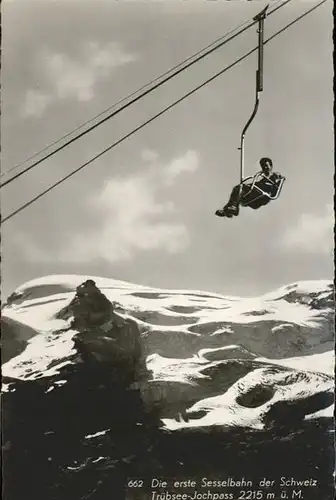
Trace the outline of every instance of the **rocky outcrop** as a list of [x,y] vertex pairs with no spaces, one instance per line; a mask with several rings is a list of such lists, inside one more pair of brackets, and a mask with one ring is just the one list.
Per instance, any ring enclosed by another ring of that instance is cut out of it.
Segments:
[[144,351],[138,326],[134,320],[121,318],[114,310],[113,305],[97,287],[93,280],[88,280],[77,287],[76,294],[72,301],[55,316],[59,319],[70,320],[70,328],[79,332],[74,338],[74,346],[84,362],[111,369],[117,378],[121,376],[132,383],[148,378],[149,374],[146,365]]
[[10,318],[2,317],[1,320],[1,362],[2,364],[19,355],[25,350],[28,340],[36,335],[37,333],[34,329],[24,324],[14,320]]

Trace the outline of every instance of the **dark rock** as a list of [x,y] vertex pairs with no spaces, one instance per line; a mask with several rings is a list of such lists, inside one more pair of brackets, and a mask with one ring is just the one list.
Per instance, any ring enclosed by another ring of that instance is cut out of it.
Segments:
[[252,388],[244,393],[239,395],[236,400],[239,405],[249,408],[255,408],[260,406],[264,404],[268,401],[273,397],[275,393],[275,389],[272,387],[264,386],[260,385],[256,385],[256,386]]
[[94,280],[88,280],[77,287],[75,298],[56,315],[58,319],[70,320],[70,328],[79,331],[74,338],[75,347],[84,362],[101,369],[107,370],[109,366],[117,378],[119,375],[124,381],[129,380],[130,383],[148,378],[150,374],[146,366],[145,357],[139,329],[135,321],[123,318],[115,312],[113,305],[96,286]]

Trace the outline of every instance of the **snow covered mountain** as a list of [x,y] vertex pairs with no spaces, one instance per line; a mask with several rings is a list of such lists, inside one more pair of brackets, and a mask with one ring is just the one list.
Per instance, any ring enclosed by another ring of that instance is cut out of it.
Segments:
[[[130,477],[176,476],[185,477],[213,474],[217,477],[226,474],[245,475],[245,471],[257,481],[263,476],[271,477],[275,470],[293,477],[299,469],[302,477],[317,477],[319,485],[307,499],[318,500],[333,492],[332,463],[333,452],[334,352],[334,294],[332,281],[310,281],[291,284],[257,298],[230,297],[199,291],[156,289],[116,280],[82,276],[49,276],[28,282],[17,289],[2,307],[2,388],[5,500],[20,500],[24,498],[85,499],[98,500],[108,498],[125,498],[125,485]],[[136,498],[147,500],[152,495],[145,491]]]
[[[197,291],[155,289],[115,280],[96,277],[72,276],[50,276],[25,283],[11,295],[2,309],[4,365],[2,371],[4,379],[32,380],[59,375],[64,367],[73,363],[75,330],[66,330],[70,321],[59,317],[59,311],[69,305],[78,286],[87,279],[93,279],[98,288],[113,305],[114,311],[121,317],[136,322],[140,330],[149,369],[153,376],[142,389],[149,404],[164,399],[163,421],[168,428],[192,426],[235,424],[260,426],[262,414],[281,401],[311,399],[316,393],[324,393],[331,412],[332,375],[334,370],[333,338],[334,332],[334,298],[332,281],[308,281],[289,285],[257,298],[241,298]],[[164,417],[173,415],[176,410],[181,408],[193,415],[202,413],[204,417],[181,422]],[[324,410],[314,403],[305,410],[311,413]],[[260,404],[246,402],[252,398],[260,399]],[[54,332],[64,330],[60,336]]]

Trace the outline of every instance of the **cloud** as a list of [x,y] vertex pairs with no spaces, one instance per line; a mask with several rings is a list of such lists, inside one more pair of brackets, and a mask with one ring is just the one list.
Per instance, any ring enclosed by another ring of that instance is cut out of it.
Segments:
[[153,162],[157,160],[158,160],[159,156],[158,156],[157,152],[149,149],[146,149],[142,151],[141,155],[141,159],[146,162]]
[[158,251],[174,254],[184,251],[189,244],[189,236],[187,227],[179,220],[179,215],[176,207],[167,194],[167,177],[172,182],[178,180],[178,176],[184,173],[192,173],[198,167],[198,155],[194,151],[189,151],[185,154],[164,165],[139,169],[140,173],[111,178],[104,186],[102,190],[87,201],[86,210],[100,222],[94,226],[88,227],[83,231],[74,229],[72,238],[63,240],[61,248],[45,252],[36,248],[36,243],[32,244],[31,240],[27,239],[27,248],[21,238],[20,245],[24,250],[27,259],[36,261],[40,259],[44,262],[46,258],[52,261],[84,263],[97,259],[102,259],[109,262],[126,261],[132,258],[138,251]]
[[26,94],[25,99],[23,106],[22,113],[25,116],[30,116],[41,117],[51,100],[50,96],[48,96],[42,93],[38,92],[34,90],[28,90]]
[[113,42],[103,45],[93,42],[89,42],[82,49],[82,53],[76,58],[60,53],[50,53],[46,52],[42,54],[43,70],[45,81],[45,88],[36,90],[29,89],[26,94],[22,111],[24,116],[32,115],[39,116],[43,113],[47,106],[56,100],[72,99],[82,102],[91,101],[94,97],[97,83],[110,76],[113,70],[136,60],[135,55],[129,54],[117,43]]
[[171,203],[161,203],[156,200],[149,178],[132,177],[109,180],[97,199],[91,201],[91,205],[94,210],[101,213],[102,226],[93,230],[90,234],[75,235],[69,247],[61,253],[61,260],[81,262],[89,261],[98,257],[111,262],[130,259],[136,250],[163,250],[169,253],[175,253],[184,249],[188,242],[187,230],[183,224],[165,221],[164,219],[175,210]]
[[198,167],[198,154],[194,151],[188,151],[185,155],[174,160],[166,167],[165,172],[165,181],[169,186],[173,183],[180,174],[185,173],[193,173]]
[[[176,209],[173,203],[161,201],[163,195],[162,191],[169,180],[169,186],[183,173],[193,173],[198,166],[198,154],[191,150],[182,156],[174,159],[166,165],[156,165],[154,169],[150,167],[140,174],[111,179],[97,196],[89,201],[90,210],[100,214],[102,222],[101,227],[95,229],[89,234],[76,235],[70,244],[61,254],[60,259],[66,261],[86,262],[98,257],[111,262],[130,259],[136,251],[160,250],[169,253],[175,253],[182,252],[189,245],[189,237],[187,227],[176,220]],[[148,152],[144,151],[141,157],[148,157]]]
[[321,215],[309,214],[302,214],[296,225],[290,228],[285,232],[283,240],[283,246],[288,250],[296,249],[306,253],[329,254],[333,252],[333,245],[334,216],[333,207],[331,204],[326,206],[325,213]]

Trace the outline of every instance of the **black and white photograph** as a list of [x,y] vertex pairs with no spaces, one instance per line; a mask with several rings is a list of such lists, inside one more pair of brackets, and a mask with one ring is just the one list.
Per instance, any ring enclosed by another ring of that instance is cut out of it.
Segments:
[[333,4],[330,0],[6,0],[1,3],[1,368],[2,496],[6,500],[331,500],[335,496],[334,375],[335,369]]

